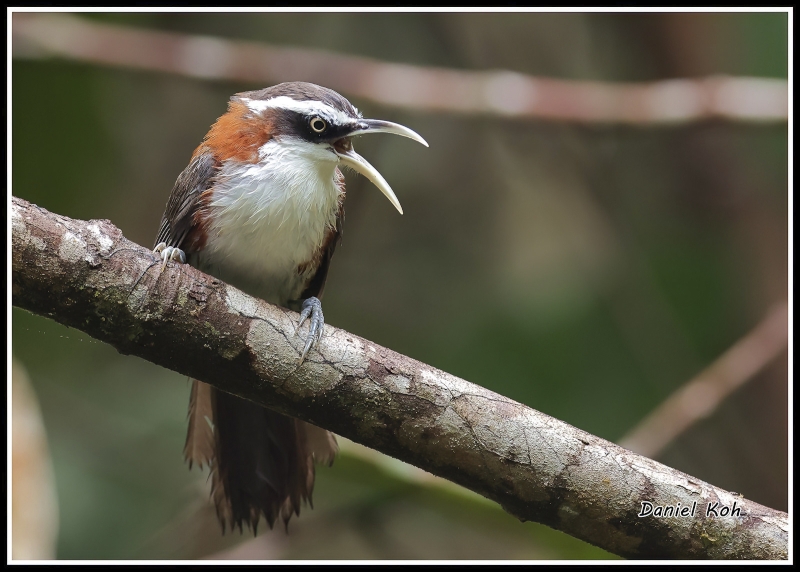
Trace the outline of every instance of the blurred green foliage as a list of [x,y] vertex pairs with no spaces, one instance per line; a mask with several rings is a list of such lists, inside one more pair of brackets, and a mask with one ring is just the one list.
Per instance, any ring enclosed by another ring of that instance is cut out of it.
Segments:
[[[392,184],[407,213],[401,218],[366,181],[349,176],[344,240],[334,259],[324,297],[328,322],[487,387],[612,441],[619,438],[659,403],[754,326],[771,304],[787,297],[788,126],[705,122],[673,128],[593,126],[404,112],[352,100],[367,116],[397,121],[419,131],[430,143],[428,151],[389,137],[358,141],[358,148]],[[27,367],[40,398],[54,460],[60,507],[59,558],[196,558],[242,542],[238,534],[221,537],[206,498],[205,475],[181,462],[189,386],[181,376],[116,352],[81,333],[15,309],[12,313],[12,352]],[[635,81],[722,73],[787,78],[788,21],[785,14],[204,14],[117,14],[86,14],[87,18],[142,27],[324,49],[393,61],[467,69],[502,69],[568,78]],[[151,247],[172,184],[232,93],[266,86],[190,80],[170,75],[93,66],[54,59],[12,62],[12,193],[68,217],[110,219],[132,240]],[[314,508],[292,522],[288,538],[280,530],[262,535],[272,557],[323,559],[396,558],[401,559],[606,558],[607,553],[537,524],[521,524],[494,505],[410,482],[346,454],[330,469],[319,469]],[[787,369],[785,355],[672,445],[658,460],[780,510],[787,507]]]

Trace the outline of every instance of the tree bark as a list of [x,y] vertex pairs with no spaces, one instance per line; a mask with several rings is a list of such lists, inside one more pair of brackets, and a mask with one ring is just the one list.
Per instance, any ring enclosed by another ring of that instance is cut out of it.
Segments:
[[[127,354],[133,354],[288,415],[298,417],[450,480],[494,500],[518,519],[540,522],[622,556],[632,558],[737,559],[788,559],[788,516],[629,451],[495,393],[327,324],[319,346],[298,366],[303,340],[295,332],[298,315],[254,298],[185,264],[170,263],[164,270],[154,253],[123,238],[121,231],[105,220],[80,221],[57,215],[15,197],[12,203],[12,304],[83,331]],[[653,507],[687,509],[689,516],[639,516],[648,502]]]

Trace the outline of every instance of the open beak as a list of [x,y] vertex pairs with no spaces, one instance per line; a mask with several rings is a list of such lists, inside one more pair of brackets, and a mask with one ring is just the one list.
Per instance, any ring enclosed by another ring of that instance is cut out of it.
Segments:
[[428,147],[427,143],[419,134],[408,128],[392,122],[377,120],[361,119],[346,137],[334,145],[335,152],[342,164],[365,176],[386,196],[398,211],[403,214],[402,208],[396,196],[389,185],[380,173],[365,159],[353,150],[349,138],[356,135],[375,133],[390,133],[410,138]]

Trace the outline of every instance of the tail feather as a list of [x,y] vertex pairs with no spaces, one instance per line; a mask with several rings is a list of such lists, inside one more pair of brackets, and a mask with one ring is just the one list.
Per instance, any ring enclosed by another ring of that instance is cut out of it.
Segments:
[[[211,465],[212,496],[222,528],[250,527],[255,531],[261,516],[265,517],[271,529],[279,516],[287,527],[293,513],[298,515],[303,501],[310,502],[314,483],[314,461],[331,464],[338,449],[335,439],[331,433],[302,421],[280,414],[245,400],[218,390],[199,381],[194,381],[190,403],[190,422],[186,448],[187,461]],[[209,431],[204,430],[202,420]]]
[[214,455],[213,405],[212,386],[192,379],[189,409],[189,422],[184,452],[185,459],[189,462],[190,469],[194,462],[201,468],[205,465],[210,465]]

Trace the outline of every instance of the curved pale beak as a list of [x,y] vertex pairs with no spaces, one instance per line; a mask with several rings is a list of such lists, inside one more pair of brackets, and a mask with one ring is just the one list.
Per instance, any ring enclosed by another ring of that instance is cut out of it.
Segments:
[[[403,210],[396,196],[389,185],[380,173],[365,159],[353,150],[349,140],[342,145],[334,145],[335,152],[342,164],[365,176],[369,180],[387,197],[395,208],[403,215]],[[357,135],[372,133],[391,133],[412,139],[428,147],[427,143],[419,134],[404,126],[389,121],[362,119],[355,125],[353,130],[347,134],[347,138]]]

